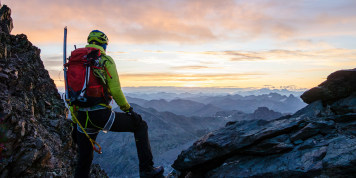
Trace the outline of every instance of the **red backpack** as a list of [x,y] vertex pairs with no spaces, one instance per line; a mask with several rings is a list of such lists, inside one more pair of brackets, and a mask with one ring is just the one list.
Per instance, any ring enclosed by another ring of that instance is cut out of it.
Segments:
[[[70,102],[70,105],[74,105],[82,107],[88,107],[96,105],[101,103],[108,104],[111,100],[111,98],[107,88],[101,81],[101,79],[94,74],[94,70],[100,70],[104,68],[104,64],[99,60],[102,60],[101,53],[99,49],[90,47],[84,48],[79,48],[71,52],[68,63],[64,64],[67,69],[67,76],[68,94]],[[99,65],[101,62],[102,66]]]

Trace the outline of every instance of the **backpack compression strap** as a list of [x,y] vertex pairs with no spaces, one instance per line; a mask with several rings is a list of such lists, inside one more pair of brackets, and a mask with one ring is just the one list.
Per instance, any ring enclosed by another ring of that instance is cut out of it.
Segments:
[[84,96],[85,93],[89,82],[90,76],[90,66],[88,65],[86,66],[85,79],[84,84],[82,90],[81,88],[80,94],[77,99],[82,102],[86,102],[87,99]]

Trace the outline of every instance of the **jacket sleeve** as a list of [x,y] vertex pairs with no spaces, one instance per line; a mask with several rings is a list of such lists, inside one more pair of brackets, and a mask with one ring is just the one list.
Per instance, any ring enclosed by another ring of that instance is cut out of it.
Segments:
[[119,105],[121,110],[125,112],[126,112],[129,110],[130,106],[125,97],[122,91],[120,83],[119,78],[114,61],[110,56],[105,56],[108,60],[105,64],[105,66],[109,74],[106,73],[106,77],[108,86],[113,98],[118,105]]

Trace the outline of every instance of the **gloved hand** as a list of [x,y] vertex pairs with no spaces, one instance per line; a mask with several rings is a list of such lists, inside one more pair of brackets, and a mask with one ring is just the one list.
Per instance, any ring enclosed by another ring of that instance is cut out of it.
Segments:
[[139,114],[132,110],[134,109],[131,107],[129,109],[130,116],[131,115],[134,120],[136,126],[137,126],[142,122],[142,118],[140,114]]

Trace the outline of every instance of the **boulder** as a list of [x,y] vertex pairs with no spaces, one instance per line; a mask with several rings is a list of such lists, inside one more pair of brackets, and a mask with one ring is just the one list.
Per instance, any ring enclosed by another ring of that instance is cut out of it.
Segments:
[[320,100],[324,102],[333,102],[337,100],[348,96],[356,92],[356,68],[354,69],[344,70],[340,70],[333,73],[328,76],[326,81],[325,81],[318,86],[307,91],[301,95],[301,97],[304,102],[309,104],[315,101]]

